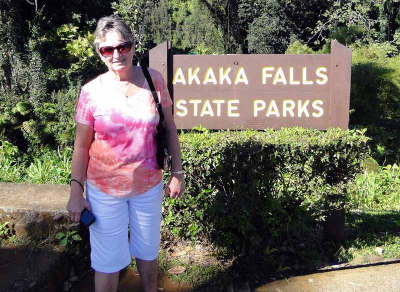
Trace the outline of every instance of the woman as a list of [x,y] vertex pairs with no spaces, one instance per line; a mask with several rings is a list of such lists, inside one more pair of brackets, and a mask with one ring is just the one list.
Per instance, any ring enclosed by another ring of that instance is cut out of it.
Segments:
[[[96,30],[94,46],[101,59],[109,70],[83,86],[79,99],[75,119],[77,123],[77,129],[72,160],[71,183],[71,193],[67,208],[73,222],[79,222],[81,211],[85,208],[90,209],[96,218],[96,222],[90,226],[91,260],[92,266],[95,271],[95,291],[117,291],[119,271],[131,263],[131,256],[135,257],[145,291],[153,292],[157,291],[157,262],[160,234],[162,191],[162,170],[157,167],[155,135],[159,117],[152,94],[141,68],[133,66],[132,61],[134,53],[135,42],[132,32],[120,17],[113,15],[99,19]],[[184,190],[184,185],[177,131],[172,115],[172,102],[165,83],[159,72],[149,69],[154,85],[163,108],[165,127],[167,131],[168,145],[172,158],[172,166],[171,177],[166,186],[165,194],[175,199],[179,198]],[[83,195],[83,184],[86,178],[86,200]],[[128,223],[130,234],[128,242]]]

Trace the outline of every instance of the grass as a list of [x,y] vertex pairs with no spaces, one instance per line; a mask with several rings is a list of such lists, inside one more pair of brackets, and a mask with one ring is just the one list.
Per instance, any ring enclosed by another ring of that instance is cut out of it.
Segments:
[[391,210],[400,212],[400,168],[396,165],[388,165],[383,167],[377,166],[373,168],[365,168],[363,173],[357,176],[350,188],[348,195],[349,201],[353,207],[361,210],[378,211],[387,211]]
[[339,259],[349,261],[356,258],[356,257],[368,255],[378,255],[375,250],[378,246],[383,249],[382,259],[400,259],[400,212],[392,212],[388,211],[384,212],[361,211],[352,211],[347,216],[347,224],[346,229],[347,233],[346,237],[347,239],[343,251],[339,253]]
[[17,147],[5,141],[0,141],[0,182],[14,182],[42,184],[65,184],[69,181],[71,170],[71,163],[72,149],[68,148],[61,150],[55,150],[38,153],[36,157],[30,158],[19,151]]

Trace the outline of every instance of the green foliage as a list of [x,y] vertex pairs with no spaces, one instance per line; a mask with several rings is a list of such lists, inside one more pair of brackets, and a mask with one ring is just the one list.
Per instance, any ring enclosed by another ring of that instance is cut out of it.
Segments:
[[[354,38],[357,34],[361,36],[363,41],[372,42],[377,36],[376,24],[378,24],[378,20],[373,15],[378,8],[378,4],[372,1],[356,0],[352,0],[350,1],[335,1],[331,7],[323,15],[326,20],[327,21],[319,20],[316,28],[314,31],[314,37],[317,43],[323,40],[328,36],[328,38],[332,38],[330,34],[339,32],[343,27],[348,28],[347,33],[351,33]],[[357,32],[356,34],[352,34],[348,29],[356,28]]]
[[286,54],[315,54],[315,52],[309,47],[305,44],[304,44],[299,41],[296,41],[290,45],[287,49],[285,53]]
[[72,147],[75,134],[75,124],[74,117],[76,108],[77,98],[79,96],[80,84],[77,84],[66,89],[58,91],[52,92],[46,101],[40,102],[35,108],[31,103],[10,97],[4,99],[4,103],[1,107],[0,118],[0,130],[3,130],[4,136],[10,140],[17,140],[16,146],[31,152],[37,152],[46,147],[55,148],[58,146],[63,147]]
[[112,6],[116,13],[123,17],[131,27],[135,33],[138,43],[136,50],[136,58],[139,63],[146,57],[148,50],[165,41],[172,40],[173,46],[175,50],[199,54],[206,53],[223,53],[224,49],[221,32],[210,19],[211,17],[210,12],[201,4],[199,0],[177,1],[165,1],[167,0],[153,1],[122,0],[118,2],[113,2]]
[[[73,4],[67,7],[63,3],[59,3],[59,7],[55,8],[53,3],[47,2],[41,2],[36,12],[26,1],[2,1],[0,13],[0,42],[4,45],[0,49],[0,128],[5,140],[12,142],[23,152],[38,152],[43,147],[49,147],[54,149],[58,146],[72,145],[75,128],[73,118],[80,85],[99,74],[104,67],[92,47],[94,36],[88,31],[93,31],[95,22],[89,16],[96,12],[100,15],[111,9],[95,0],[91,0],[89,4],[82,4],[79,8]],[[60,10],[64,10],[65,15],[59,16]],[[76,11],[70,11],[73,6]]]
[[19,151],[17,147],[6,141],[0,141],[0,182],[20,182],[44,184],[67,184],[69,180],[71,171],[71,164],[72,148],[65,148],[61,151],[44,151],[40,152],[30,160]]
[[388,165],[384,167],[378,167],[377,171],[365,169],[363,174],[358,175],[348,191],[350,200],[353,207],[361,210],[388,211],[400,211],[400,168],[396,165]]
[[30,62],[29,63],[29,97],[30,103],[35,107],[39,107],[42,102],[45,101],[48,93],[47,90],[47,80],[45,74],[45,64],[43,56],[44,51],[43,47],[44,43],[43,32],[41,26],[43,20],[42,13],[41,9],[35,16],[32,23],[30,23],[29,28],[31,32],[30,38],[28,42],[28,49]]
[[26,181],[31,183],[48,184],[67,184],[69,180],[71,172],[71,163],[72,149],[66,147],[62,153],[54,151],[47,152],[40,156],[41,157],[36,157],[26,170],[26,174],[27,176]]
[[[171,1],[160,0],[158,4],[152,10],[145,22],[146,29],[143,33],[148,38],[155,44],[160,44],[168,40],[172,40],[172,18],[169,12],[171,8],[169,3],[167,3]],[[173,45],[176,46],[176,44]]]
[[400,44],[397,36],[399,32],[399,12],[400,4],[397,0],[377,1],[355,0],[346,0],[342,1],[334,1],[330,6],[323,14],[321,19],[319,19],[312,38],[317,44],[326,39],[337,39],[344,44],[349,45],[357,41],[371,44],[377,41],[381,43],[388,42],[392,42],[398,47]]
[[76,242],[82,241],[82,239],[81,237],[76,230],[66,230],[65,232],[61,232],[57,233],[56,237],[59,241],[60,239],[60,245],[68,249],[72,249],[74,246]]
[[331,46],[331,45],[330,41],[326,42],[319,51],[315,51],[312,49],[307,45],[299,41],[295,41],[290,45],[289,46],[286,51],[285,54],[330,54]]
[[[168,252],[164,251],[160,251],[159,258],[158,256],[159,269],[163,272],[167,274],[172,280],[181,283],[188,283],[195,289],[205,284],[210,284],[206,282],[211,281],[214,277],[218,276],[218,273],[222,271],[221,266],[216,262],[208,262],[204,263],[200,262],[192,261],[189,262],[180,260],[179,258],[173,257],[168,256]],[[168,273],[168,270],[178,266],[182,266],[185,268],[185,272],[176,275]],[[137,268],[135,265],[133,268],[137,272]]]
[[344,205],[347,185],[359,171],[359,159],[367,155],[366,138],[362,132],[331,129],[326,132],[294,128],[277,131],[269,130],[262,132],[253,131],[233,132],[216,132],[188,133],[180,135],[182,146],[183,166],[187,173],[186,179],[187,193],[182,200],[167,199],[164,205],[164,227],[175,235],[191,238],[209,234],[214,242],[236,252],[243,251],[246,247],[250,238],[266,238],[270,236],[278,236],[287,230],[292,224],[310,220],[321,221],[330,211],[340,208]]
[[47,115],[45,126],[46,131],[56,142],[61,147],[72,147],[74,142],[76,125],[74,118],[80,89],[80,83],[77,84],[70,87],[51,94],[50,101],[53,106],[52,108],[52,112]]
[[[111,5],[114,12],[123,18],[130,27],[134,34],[135,38],[137,42],[136,53],[136,57],[139,63],[143,59],[148,50],[149,42],[152,38],[151,36],[144,33],[144,26],[145,22],[149,16],[155,5],[159,1],[155,0],[146,1],[148,0],[120,0],[117,2],[112,2]],[[166,31],[168,31],[168,27],[166,27]],[[163,26],[163,30],[165,29]]]
[[332,5],[334,1],[325,1],[321,0],[311,1],[294,1],[272,0],[265,1],[259,0],[236,1],[214,0],[199,0],[210,12],[211,16],[218,28],[222,32],[224,47],[226,53],[268,53],[272,52],[283,53],[289,44],[297,39],[307,43],[313,38],[313,34],[318,20],[325,22],[326,18],[324,14]]
[[[234,0],[199,0],[199,3],[206,7],[213,21],[222,34],[222,41],[225,53],[247,53],[246,38],[247,22],[241,20],[239,10],[241,5],[240,1]],[[248,1],[252,3],[256,1]]]
[[80,229],[80,227],[76,225],[70,225],[60,232],[56,233],[56,238],[61,246],[65,248],[72,260],[77,261],[81,260],[83,257],[87,256],[87,252],[89,249],[88,243],[89,244],[88,232],[87,228],[86,230]]
[[[400,134],[400,107],[396,106],[400,103],[400,70],[400,60],[398,55],[392,56],[397,53],[397,47],[388,42],[365,44],[357,40],[351,47],[352,53],[352,69],[350,105],[350,125],[354,128],[368,128],[366,135],[371,138],[369,142],[371,147],[373,156],[380,163],[398,163],[400,156],[400,143],[398,137]],[[320,51],[315,52],[307,45],[297,41],[290,45],[286,52],[288,54],[299,54],[328,53],[329,42],[328,41]]]
[[[373,138],[371,141],[371,146],[375,153],[374,157],[380,162],[397,163],[400,156],[400,144],[397,138],[399,134],[400,116],[400,108],[396,105],[400,103],[400,87],[399,70],[400,60],[399,56],[391,57],[386,56],[391,54],[392,46],[387,43],[381,44],[361,45],[356,43],[352,48],[353,57],[351,95],[351,108],[353,112],[350,117],[350,121],[352,125],[357,125],[368,128],[367,135]],[[376,151],[379,147],[383,147],[384,151]]]
[[8,221],[1,223],[0,224],[0,243],[1,245],[2,241],[10,238],[13,236],[12,231],[10,227],[10,222],[6,222]]
[[252,23],[250,25],[247,38],[249,46],[249,51],[253,53],[264,54],[284,53],[290,42],[290,33],[288,30],[288,20],[282,17],[283,9],[279,6],[273,6],[274,9],[268,10],[268,13],[263,14]]
[[[179,3],[171,2],[172,18],[171,28],[173,47],[177,49],[186,51],[191,50],[191,53],[198,54],[220,54],[224,53],[224,45],[222,39],[222,33],[210,19],[212,18],[209,11],[197,0],[193,0],[185,2]],[[160,30],[161,26],[153,26],[153,21],[151,18],[149,26],[154,27],[152,31]]]
[[20,164],[20,153],[17,147],[6,141],[0,141],[0,181],[5,182],[19,182],[22,176]]
[[64,24],[55,30],[55,35],[49,35],[53,38],[59,38],[65,46],[63,50],[68,53],[68,58],[71,64],[64,73],[67,80],[70,85],[82,82],[85,75],[92,76],[97,75],[104,67],[104,66],[99,57],[95,52],[93,45],[95,37],[93,33],[81,29],[77,26],[71,23],[67,24]]
[[75,26],[71,24],[65,24],[58,28],[56,32],[60,39],[67,42],[65,50],[73,57],[77,59],[82,63],[98,60],[97,55],[96,58],[90,59],[96,55],[93,48],[93,44],[95,37],[91,32],[86,32],[86,35],[80,35],[79,31],[79,27]]
[[393,211],[358,211],[349,212],[346,217],[346,222],[347,238],[345,246],[338,252],[338,259],[347,262],[354,259],[357,261],[353,264],[367,263],[371,260],[365,255],[376,255],[375,248],[380,247],[384,250],[383,255],[383,259],[395,259],[400,257],[400,251],[399,247],[400,239],[399,235],[400,227],[400,213]]
[[364,31],[362,27],[358,26],[352,26],[348,27],[347,26],[343,27],[339,27],[332,31],[330,38],[332,39],[336,39],[338,41],[342,44],[347,46],[354,43],[358,40],[362,39],[363,37]]

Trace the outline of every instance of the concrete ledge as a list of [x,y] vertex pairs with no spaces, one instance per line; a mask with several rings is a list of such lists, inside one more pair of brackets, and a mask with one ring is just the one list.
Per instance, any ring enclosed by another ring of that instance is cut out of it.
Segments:
[[29,184],[7,183],[0,183],[0,207],[2,210],[12,212],[16,210],[34,210],[40,212],[57,212],[67,214],[67,212],[65,208],[69,198],[69,185],[49,185]]
[[69,185],[46,185],[28,184],[6,183],[0,183],[0,222],[8,221],[12,224],[17,236],[26,235],[37,237],[48,234],[55,230],[55,225],[60,225],[68,222],[68,213],[65,208],[69,198]]

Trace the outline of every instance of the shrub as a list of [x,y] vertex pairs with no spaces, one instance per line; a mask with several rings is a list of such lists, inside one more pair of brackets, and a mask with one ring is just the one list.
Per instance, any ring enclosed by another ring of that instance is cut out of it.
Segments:
[[311,129],[293,128],[285,128],[278,131],[273,130],[232,132],[231,131],[192,133],[181,134],[183,165],[186,172],[186,181],[187,191],[182,200],[167,199],[164,205],[164,230],[170,230],[174,235],[189,238],[198,238],[202,235],[210,236],[213,242],[227,251],[242,252],[250,247],[250,239],[255,242],[254,238],[265,239],[288,231],[294,223],[323,221],[326,215],[333,210],[342,208],[345,202],[345,195],[348,184],[360,170],[360,162],[367,154],[366,138],[361,131],[342,131],[334,128],[323,132]]

